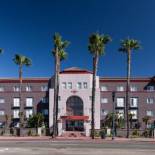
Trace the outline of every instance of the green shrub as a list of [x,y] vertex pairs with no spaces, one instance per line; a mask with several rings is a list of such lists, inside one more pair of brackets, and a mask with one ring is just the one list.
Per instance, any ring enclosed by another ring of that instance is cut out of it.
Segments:
[[147,138],[152,136],[152,130],[150,129],[145,129],[143,133],[142,132],[142,136],[146,137]]
[[28,136],[32,136],[33,134],[32,135],[32,130],[30,128],[27,134]]
[[136,129],[132,132],[132,137],[139,137],[140,135],[139,131],[140,130]]

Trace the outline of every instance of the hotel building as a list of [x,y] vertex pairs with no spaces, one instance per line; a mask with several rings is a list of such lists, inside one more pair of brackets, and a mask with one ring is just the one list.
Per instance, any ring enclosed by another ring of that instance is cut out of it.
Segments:
[[[19,79],[0,79],[0,126],[3,126],[5,122],[5,113],[9,116],[10,125],[14,126],[18,126],[19,118],[19,112],[22,111],[26,120],[35,113],[40,112],[45,116],[45,120],[47,125],[51,128],[53,125],[53,113],[54,91],[54,81],[53,77],[51,78],[27,78],[23,80],[21,97],[20,99],[19,92]],[[86,136],[90,136],[91,122],[91,115],[92,81],[92,72],[87,70],[74,67],[63,70],[60,74],[59,102],[58,109],[58,127],[59,135],[63,135],[67,131],[82,131]],[[96,79],[97,82],[96,87],[95,114],[95,129],[99,129],[104,123],[105,116],[113,110],[112,92],[115,92],[115,102],[114,104],[115,110],[120,116],[124,117],[125,108],[126,80],[125,78],[106,78],[97,76]],[[146,116],[150,116],[154,121],[155,117],[155,77],[149,77],[147,78],[131,78],[130,97],[130,111],[133,115],[133,127],[140,123],[142,129],[146,126],[141,119]]]

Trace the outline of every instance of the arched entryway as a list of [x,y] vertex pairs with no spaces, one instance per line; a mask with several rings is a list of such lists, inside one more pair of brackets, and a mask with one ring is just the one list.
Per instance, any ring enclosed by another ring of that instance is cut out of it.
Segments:
[[84,113],[83,108],[83,102],[81,98],[77,96],[72,96],[68,98],[66,104],[66,112],[67,116],[71,116],[67,118],[66,121],[66,131],[84,131],[84,122],[81,118],[80,116],[83,116]]

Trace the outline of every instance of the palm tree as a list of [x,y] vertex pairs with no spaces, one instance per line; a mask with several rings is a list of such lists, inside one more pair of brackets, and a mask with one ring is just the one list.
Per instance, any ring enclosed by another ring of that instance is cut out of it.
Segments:
[[92,106],[91,110],[92,108],[91,115],[92,120],[91,123],[91,133],[92,139],[94,139],[94,135],[95,131],[94,126],[94,107],[95,101],[96,85],[96,81],[97,69],[98,65],[99,57],[105,53],[105,46],[110,40],[111,42],[111,39],[109,35],[101,35],[97,33],[93,33],[89,38],[89,42],[88,49],[93,56],[93,73],[92,90],[92,105],[90,106]]
[[3,52],[3,49],[1,47],[0,49],[0,54],[4,53]]
[[52,52],[55,59],[55,77],[54,94],[54,99],[53,116],[53,135],[54,137],[58,135],[58,126],[57,122],[58,116],[58,105],[59,89],[59,79],[60,65],[61,61],[65,59],[67,55],[66,51],[65,50],[69,44],[69,42],[65,40],[66,41],[63,41],[61,36],[59,35],[61,34],[55,33],[54,38],[53,36],[54,48]]
[[129,92],[130,84],[131,68],[131,52],[134,51],[138,50],[140,48],[140,44],[139,41],[132,39],[126,38],[128,39],[125,39],[121,41],[119,51],[127,54],[127,77],[126,92],[126,108],[125,106],[126,110],[126,120],[127,134],[127,138],[129,138],[129,120],[128,116],[129,106]]
[[24,126],[23,125],[22,123],[24,122],[22,122],[23,118],[22,120],[23,115],[22,108],[22,100],[21,96],[22,88],[22,80],[23,66],[31,66],[32,64],[32,63],[31,59],[23,55],[15,54],[14,58],[13,59],[14,63],[18,65],[19,69],[19,77],[20,87],[19,94],[21,105],[20,107],[21,111],[20,113],[19,111],[20,121],[20,127]]
[[7,132],[9,125],[9,115],[5,114],[5,132]]

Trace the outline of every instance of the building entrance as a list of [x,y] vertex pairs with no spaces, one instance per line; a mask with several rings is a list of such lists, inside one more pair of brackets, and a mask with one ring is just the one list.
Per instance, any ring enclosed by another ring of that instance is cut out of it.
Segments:
[[66,120],[66,131],[84,131],[84,122],[80,120]]

